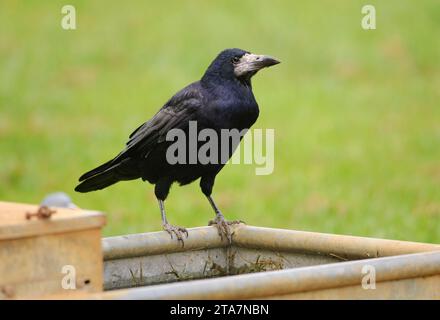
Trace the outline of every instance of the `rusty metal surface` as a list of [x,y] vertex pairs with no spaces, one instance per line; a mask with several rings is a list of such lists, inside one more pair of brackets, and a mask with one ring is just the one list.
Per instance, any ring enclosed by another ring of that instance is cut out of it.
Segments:
[[[376,280],[378,288],[383,283],[395,281],[399,282],[405,279],[421,279],[427,277],[440,275],[440,252],[428,252],[399,256],[369,259],[325,265],[239,275],[213,279],[189,281],[184,283],[176,283],[121,290],[111,291],[108,295],[104,293],[93,297],[103,299],[109,298],[116,299],[238,299],[265,298],[303,292],[310,292],[335,288],[342,288],[350,286],[361,286],[362,269],[366,264],[376,269]],[[418,297],[411,295],[411,290],[407,290],[404,298],[410,299]],[[409,285],[415,285],[412,280]]]

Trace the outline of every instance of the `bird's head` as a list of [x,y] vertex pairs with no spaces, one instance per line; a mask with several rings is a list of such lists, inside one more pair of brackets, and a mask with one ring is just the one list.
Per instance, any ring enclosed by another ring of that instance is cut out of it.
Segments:
[[276,59],[266,55],[260,55],[251,53],[241,49],[233,48],[235,49],[226,49],[219,54],[210,65],[207,70],[204,77],[210,78],[217,77],[224,79],[231,80],[236,79],[242,82],[249,83],[252,76],[254,76],[259,70],[281,63]]

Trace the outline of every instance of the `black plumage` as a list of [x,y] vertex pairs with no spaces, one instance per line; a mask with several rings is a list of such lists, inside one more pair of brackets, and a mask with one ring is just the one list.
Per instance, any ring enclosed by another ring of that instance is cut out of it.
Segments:
[[[221,129],[234,129],[243,130],[251,127],[258,118],[259,108],[252,91],[251,77],[262,68],[280,63],[273,58],[267,56],[255,55],[240,49],[228,49],[221,52],[210,65],[201,79],[189,85],[174,95],[151,119],[140,126],[131,134],[124,150],[113,159],[94,169],[82,175],[79,179],[81,183],[74,189],[79,192],[87,192],[102,189],[119,181],[132,180],[140,178],[155,185],[155,193],[161,210],[164,229],[182,241],[182,233],[186,233],[186,229],[168,224],[165,214],[164,202],[174,181],[183,186],[200,178],[200,187],[210,202],[216,213],[216,219],[211,222],[219,228],[220,236],[225,235],[231,240],[229,224],[220,212],[211,197],[215,178],[225,163],[216,163],[202,164],[198,161],[194,164],[171,164],[167,161],[166,154],[167,149],[174,142],[165,140],[167,133],[172,129],[178,128],[188,133],[189,121],[196,121],[198,132],[206,128],[213,129],[219,133]],[[232,155],[233,147],[229,151],[228,158]],[[198,148],[203,144],[198,141]],[[219,138],[219,146],[223,142]]]

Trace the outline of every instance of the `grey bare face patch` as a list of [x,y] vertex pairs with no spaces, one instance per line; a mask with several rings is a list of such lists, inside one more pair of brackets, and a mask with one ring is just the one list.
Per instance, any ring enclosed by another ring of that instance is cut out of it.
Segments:
[[245,77],[250,75],[251,76],[263,68],[278,64],[280,62],[274,58],[269,56],[264,55],[260,55],[249,53],[245,53],[237,62],[233,61],[234,69],[234,73],[237,78]]

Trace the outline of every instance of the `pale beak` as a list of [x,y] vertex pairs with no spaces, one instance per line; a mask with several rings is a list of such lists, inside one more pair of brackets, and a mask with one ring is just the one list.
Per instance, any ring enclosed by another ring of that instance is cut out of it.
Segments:
[[253,75],[260,70],[264,68],[272,66],[280,63],[280,61],[270,56],[264,55],[260,55],[252,54],[248,53],[248,54],[243,55],[239,62],[234,66],[234,72],[237,77],[241,77],[247,74]]
[[275,65],[280,63],[281,62],[273,57],[264,55],[255,55],[253,58],[255,59],[254,64],[261,68],[268,67]]

